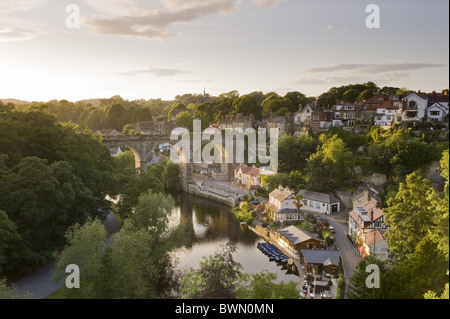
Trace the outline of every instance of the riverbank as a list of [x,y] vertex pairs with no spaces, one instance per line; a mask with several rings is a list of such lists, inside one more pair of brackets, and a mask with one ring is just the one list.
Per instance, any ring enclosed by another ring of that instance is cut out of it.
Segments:
[[196,183],[197,184],[188,184],[186,190],[187,193],[197,196],[224,204],[229,205],[227,206],[234,207],[238,202],[239,194],[229,192],[229,191],[216,187],[204,185]]

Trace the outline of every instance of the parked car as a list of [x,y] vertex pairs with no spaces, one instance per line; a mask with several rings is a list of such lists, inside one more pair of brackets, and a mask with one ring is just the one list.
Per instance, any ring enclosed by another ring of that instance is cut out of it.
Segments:
[[330,232],[335,233],[335,228],[334,227],[330,225],[328,228],[328,229]]

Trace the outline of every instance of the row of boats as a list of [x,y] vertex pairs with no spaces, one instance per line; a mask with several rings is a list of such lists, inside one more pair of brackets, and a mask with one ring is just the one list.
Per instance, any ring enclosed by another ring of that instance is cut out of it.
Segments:
[[289,260],[290,258],[281,252],[277,247],[272,244],[268,243],[258,243],[257,245],[258,249],[266,255],[268,256],[270,261],[281,262],[282,264],[286,264]]

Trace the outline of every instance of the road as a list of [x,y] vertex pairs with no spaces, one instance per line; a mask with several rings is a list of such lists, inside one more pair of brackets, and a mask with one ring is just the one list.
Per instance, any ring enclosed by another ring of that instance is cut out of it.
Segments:
[[341,252],[341,256],[343,268],[346,283],[346,290],[348,287],[348,279],[352,276],[357,264],[361,258],[357,253],[354,248],[347,236],[348,231],[348,227],[345,221],[349,213],[345,211],[335,215],[331,215],[326,217],[329,222],[336,230],[335,236],[337,245]]

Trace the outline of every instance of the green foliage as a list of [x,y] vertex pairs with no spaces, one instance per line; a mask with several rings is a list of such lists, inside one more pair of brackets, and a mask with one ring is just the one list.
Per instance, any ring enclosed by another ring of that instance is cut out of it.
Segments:
[[18,291],[18,290],[15,286],[9,287],[8,287],[6,278],[0,278],[0,300],[23,299],[31,299],[32,297],[28,292],[24,293]]
[[221,247],[214,255],[204,259],[200,264],[200,268],[196,270],[192,268],[183,276],[179,290],[183,299],[236,299],[237,295],[237,284],[242,277],[241,265],[233,259],[232,255],[237,248],[229,244]]
[[428,199],[428,194],[430,190],[429,182],[415,173],[407,176],[405,183],[401,183],[398,191],[395,197],[388,200],[388,207],[384,209],[384,213],[386,220],[386,224],[391,225],[386,235],[390,250],[397,255],[399,259],[405,259],[414,252],[418,244],[427,234],[433,224],[433,211],[430,209],[431,205]]
[[[389,271],[384,262],[373,256],[367,256],[359,261],[353,274],[349,281],[348,298],[353,299],[376,299],[386,297],[386,290],[391,288],[387,283],[385,279],[388,278],[388,273]],[[366,270],[369,265],[378,265],[380,272],[380,288],[367,288],[366,281],[371,272],[366,272]]]
[[252,224],[253,221],[255,216],[253,215],[249,205],[248,202],[244,201],[242,202],[238,208],[237,206],[233,207],[232,211],[237,219],[241,222],[245,222],[248,224]]
[[141,172],[137,174],[131,176],[129,182],[120,190],[121,198],[118,205],[119,209],[119,213],[122,219],[129,217],[139,200],[139,196],[151,190],[154,193],[162,193],[164,190],[164,186],[160,179],[156,176],[152,170],[148,170],[147,172]]
[[170,193],[171,194],[175,195],[179,194],[182,190],[180,174],[181,174],[179,165],[169,161],[165,167],[164,171],[162,174],[162,180],[164,184],[166,191]]
[[296,282],[292,281],[286,283],[284,282],[276,283],[277,275],[266,270],[260,273],[252,274],[251,276],[246,274],[245,277],[237,291],[237,299],[258,299],[260,300],[265,299],[299,299],[300,292],[297,288]]
[[317,150],[318,142],[317,140],[310,136],[305,135],[301,135],[300,137],[286,135],[283,139],[280,140],[279,145],[278,151],[279,155],[279,172],[286,173],[294,171],[301,171],[305,168],[308,158]]
[[318,147],[318,151],[309,157],[305,170],[306,187],[311,191],[324,192],[328,192],[341,187],[344,182],[348,180],[353,176],[354,158],[352,153],[341,139],[336,136],[330,138],[322,134],[321,139],[322,145]]
[[111,237],[108,245],[106,245],[106,230],[99,220],[88,220],[83,226],[77,225],[70,229],[66,236],[67,240],[67,246],[59,257],[54,274],[54,280],[59,281],[65,277],[65,267],[69,264],[75,263],[80,267],[81,275],[80,281],[81,289],[66,290],[66,298],[105,299],[153,299],[169,297],[176,277],[172,271],[173,267],[170,252],[177,244],[172,237],[173,231],[168,230],[168,214],[172,211],[174,203],[170,196],[161,194],[146,193],[139,198],[139,202],[134,212],[129,219],[125,220],[122,229]]

